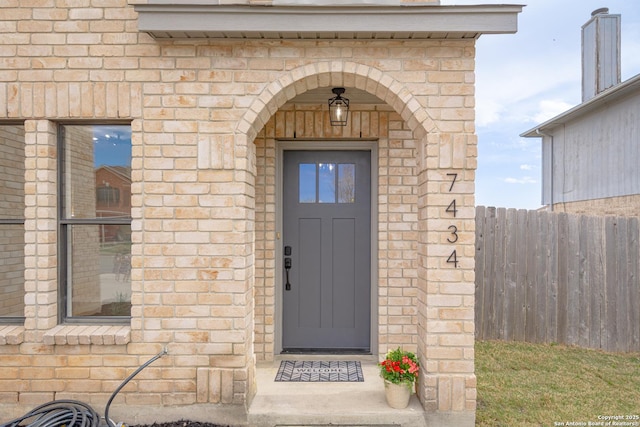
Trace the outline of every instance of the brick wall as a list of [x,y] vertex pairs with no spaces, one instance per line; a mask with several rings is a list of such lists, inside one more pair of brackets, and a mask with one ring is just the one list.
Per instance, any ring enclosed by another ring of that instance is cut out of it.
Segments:
[[628,196],[623,196],[606,198],[564,203],[558,203],[553,205],[553,212],[563,212],[575,214],[581,214],[595,216],[633,216],[640,217],[640,195],[632,195]]
[[[247,405],[255,391],[255,358],[272,358],[274,332],[273,143],[279,135],[326,137],[357,136],[379,138],[378,323],[379,354],[400,343],[418,351],[424,368],[419,393],[427,410],[474,411],[475,379],[473,372],[474,224],[474,178],[476,147],[474,132],[474,40],[196,41],[157,42],[137,32],[136,15],[125,0],[107,2],[6,0],[0,11],[0,119],[25,120],[25,326],[0,344],[0,366],[9,367],[0,379],[0,403],[18,413],[51,399],[76,398],[100,406],[130,370],[166,346],[170,352],[120,393],[117,404],[148,405],[151,414],[160,406],[206,403]],[[130,327],[58,325],[57,200],[56,123],[73,120],[132,122],[132,317]],[[354,112],[350,128],[307,127],[319,113],[287,105],[298,93],[324,86],[354,87],[374,94],[387,103],[384,109],[361,108]],[[460,258],[457,267],[446,261],[454,248]],[[457,201],[457,216],[446,211],[454,196]],[[452,191],[450,173],[459,174]],[[450,224],[458,228],[452,245]]]

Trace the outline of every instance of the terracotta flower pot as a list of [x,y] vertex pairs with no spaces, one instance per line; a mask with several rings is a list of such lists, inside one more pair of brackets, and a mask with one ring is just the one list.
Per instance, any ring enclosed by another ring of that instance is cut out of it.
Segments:
[[411,383],[405,383],[395,384],[389,381],[385,380],[384,382],[385,386],[385,394],[388,405],[393,408],[398,409],[402,409],[408,406],[411,395]]

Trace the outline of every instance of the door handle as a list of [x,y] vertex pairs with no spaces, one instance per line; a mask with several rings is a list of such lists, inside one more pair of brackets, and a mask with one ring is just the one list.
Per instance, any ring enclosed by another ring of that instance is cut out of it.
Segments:
[[284,259],[284,264],[286,277],[285,290],[287,291],[291,290],[291,284],[289,280],[289,272],[291,268],[292,263],[290,257],[289,259],[288,257]]
[[291,284],[289,280],[289,272],[292,267],[292,260],[290,257],[291,253],[292,255],[292,250],[291,246],[285,246],[284,249],[284,253],[286,257],[284,259],[284,264],[286,279],[285,286],[285,290],[287,291],[291,290]]

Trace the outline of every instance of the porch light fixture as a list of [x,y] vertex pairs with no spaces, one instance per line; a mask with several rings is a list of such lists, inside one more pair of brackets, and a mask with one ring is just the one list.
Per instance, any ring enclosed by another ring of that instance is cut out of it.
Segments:
[[346,126],[348,117],[349,105],[349,99],[340,96],[345,92],[345,88],[340,87],[332,88],[332,91],[336,96],[328,100],[330,123],[333,126]]

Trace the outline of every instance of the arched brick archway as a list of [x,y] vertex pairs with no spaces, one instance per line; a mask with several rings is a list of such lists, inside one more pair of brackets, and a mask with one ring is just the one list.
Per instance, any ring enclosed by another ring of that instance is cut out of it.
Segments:
[[267,86],[251,105],[238,124],[237,130],[240,135],[246,135],[248,141],[253,141],[258,133],[278,109],[298,95],[315,88],[341,86],[352,87],[370,92],[385,102],[401,115],[403,119],[414,133],[416,139],[423,140],[428,133],[437,132],[436,124],[429,116],[426,110],[420,103],[402,83],[380,70],[364,64],[342,61],[327,61],[300,67],[287,72]]

